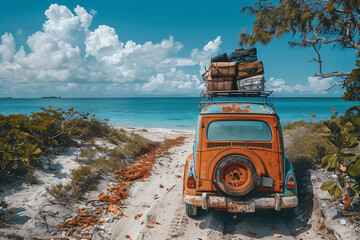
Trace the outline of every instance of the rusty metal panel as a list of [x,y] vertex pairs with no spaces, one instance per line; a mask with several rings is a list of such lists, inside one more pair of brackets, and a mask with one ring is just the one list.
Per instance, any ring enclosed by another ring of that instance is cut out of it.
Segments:
[[[255,204],[255,209],[265,209],[286,208],[292,208],[298,206],[298,200],[297,196],[283,197],[277,194],[278,202],[273,195],[273,197],[252,198],[242,203],[244,204],[248,203]],[[208,196],[206,201],[209,208],[228,209],[232,201],[228,202],[225,197]],[[202,196],[198,196],[184,195],[184,202],[191,205],[202,207],[203,203],[203,199]]]
[[274,109],[266,105],[261,104],[249,103],[232,103],[230,104],[216,104],[208,106],[202,109],[200,114],[208,114],[229,113],[237,113],[268,114],[275,114],[275,113]]

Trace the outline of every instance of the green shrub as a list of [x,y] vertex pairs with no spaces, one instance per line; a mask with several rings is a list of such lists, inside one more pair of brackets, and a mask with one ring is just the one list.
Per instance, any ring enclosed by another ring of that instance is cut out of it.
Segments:
[[[71,181],[68,185],[59,184],[51,187],[47,187],[47,191],[59,202],[67,202],[81,199],[82,193],[88,191],[95,189],[101,174],[117,170],[124,167],[126,163],[125,159],[133,158],[147,151],[147,146],[150,142],[139,135],[135,134],[130,134],[122,129],[118,130],[113,127],[108,125],[107,121],[103,121],[95,119],[95,115],[90,116],[90,113],[80,113],[71,108],[65,111],[60,108],[55,110],[50,107],[49,109],[42,108],[41,112],[33,113],[29,115],[16,114],[11,114],[7,116],[0,115],[0,167],[2,170],[0,173],[0,180],[14,181],[17,176],[26,176],[34,182],[33,174],[34,170],[38,165],[38,159],[43,155],[52,153],[57,154],[64,150],[70,145],[82,146],[81,156],[83,165],[71,171],[70,177]],[[123,147],[121,148],[109,149],[96,144],[93,138],[100,138]],[[73,139],[81,140],[81,144],[77,144]]]
[[307,122],[303,120],[299,121],[282,121],[282,123],[281,123],[284,130],[288,130],[303,126],[306,126]]
[[282,126],[284,130],[290,130],[295,129],[301,127],[305,127],[310,129],[311,131],[316,132],[321,129],[322,125],[322,121],[318,122],[308,122],[304,120],[302,120],[293,122],[288,121],[284,121],[282,122]]
[[150,143],[149,140],[148,140],[137,134],[132,134],[130,139],[129,139],[127,143],[124,147],[122,152],[126,155],[132,157],[138,156],[139,155],[145,153],[147,149],[146,146]]
[[321,136],[317,134],[306,135],[302,135],[293,136],[292,142],[289,147],[285,150],[287,156],[291,161],[295,169],[296,176],[302,177],[305,172],[308,169],[314,168],[316,165],[321,163],[321,158],[327,154],[327,153],[332,152],[334,148],[328,144],[328,142]]
[[93,161],[90,165],[92,168],[97,169],[102,173],[106,173],[115,171],[123,168],[126,166],[125,159],[124,157],[116,156],[110,156],[108,157],[101,157],[97,158],[94,162]]
[[[348,192],[355,192],[356,194],[360,194],[360,156],[356,155],[348,150],[355,149],[359,144],[359,139],[358,132],[356,132],[356,126],[351,122],[342,123],[338,118],[336,113],[330,120],[324,122],[326,134],[323,135],[335,149],[335,150],[322,158],[322,163],[323,167],[337,175],[337,181],[327,181],[322,184],[321,189],[328,191],[330,195],[333,195],[335,200],[340,197],[343,197],[344,206],[344,210],[349,210],[354,197]],[[357,123],[360,122],[360,118],[356,118],[352,119]],[[352,207],[355,208],[354,204]]]
[[292,123],[285,131],[285,133],[291,133],[291,139],[290,144],[286,147],[285,151],[286,155],[292,163],[295,169],[295,174],[300,178],[302,177],[307,169],[310,169],[321,163],[322,157],[334,150],[334,147],[329,144],[321,135],[323,132],[322,123],[314,123],[302,121]]
[[54,197],[54,199],[58,202],[68,203],[72,200],[71,191],[71,186],[69,185],[64,185],[60,183],[54,186],[48,187],[50,186],[46,186],[46,190],[50,195]]
[[77,168],[72,170],[69,177],[70,177],[71,181],[68,185],[59,184],[50,187],[46,187],[46,191],[55,198],[56,202],[67,204],[72,201],[77,201],[81,199],[83,193],[88,191],[95,190],[100,176],[99,172],[93,170],[88,166],[80,166]]
[[0,169],[3,169],[0,173],[0,180],[12,180],[14,177],[26,175],[31,178],[33,170],[38,164],[38,160],[41,155],[53,153],[57,154],[62,151],[68,146],[74,144],[71,138],[76,138],[84,140],[88,140],[95,137],[100,137],[115,143],[130,141],[130,139],[124,131],[119,131],[108,125],[106,121],[102,121],[95,119],[93,114],[91,118],[89,113],[82,113],[75,111],[71,108],[65,111],[60,108],[55,110],[50,107],[48,109],[42,108],[41,112],[33,113],[29,115],[13,114],[6,116],[0,114]]

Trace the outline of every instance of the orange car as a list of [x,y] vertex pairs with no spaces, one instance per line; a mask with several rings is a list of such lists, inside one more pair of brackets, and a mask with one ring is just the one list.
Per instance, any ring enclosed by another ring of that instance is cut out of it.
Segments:
[[205,210],[212,208],[237,213],[247,213],[254,212],[259,209],[274,209],[278,212],[282,209],[294,209],[298,204],[296,180],[293,167],[290,162],[285,156],[282,130],[278,116],[270,105],[258,103],[219,103],[209,105],[201,110],[198,118],[193,153],[186,160],[183,183],[183,194],[186,212],[190,216],[197,216],[199,207]]

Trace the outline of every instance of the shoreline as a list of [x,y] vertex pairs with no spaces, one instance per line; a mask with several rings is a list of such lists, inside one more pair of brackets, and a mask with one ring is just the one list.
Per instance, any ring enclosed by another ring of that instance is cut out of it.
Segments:
[[177,129],[169,128],[164,128],[148,127],[130,126],[125,126],[117,124],[108,124],[110,125],[117,129],[133,130],[138,131],[146,130],[151,132],[152,131],[161,132],[166,133],[170,131],[171,132],[180,132],[189,133],[193,133],[196,131],[194,130]]

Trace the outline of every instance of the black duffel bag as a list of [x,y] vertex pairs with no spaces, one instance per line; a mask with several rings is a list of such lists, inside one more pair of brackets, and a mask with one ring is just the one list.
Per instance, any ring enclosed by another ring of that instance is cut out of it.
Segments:
[[219,55],[218,55],[212,58],[211,57],[211,62],[229,62],[229,61],[228,57],[226,53],[224,53]]
[[245,62],[252,61],[252,62],[257,61],[257,52],[256,48],[251,48],[249,49],[237,49],[233,52],[230,55],[230,61],[241,63],[241,62]]

